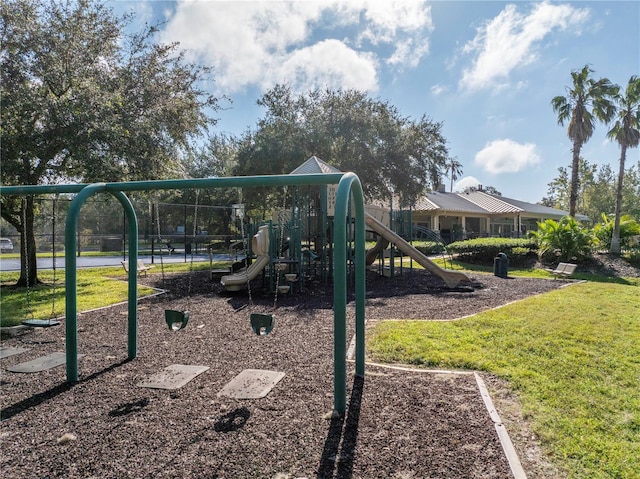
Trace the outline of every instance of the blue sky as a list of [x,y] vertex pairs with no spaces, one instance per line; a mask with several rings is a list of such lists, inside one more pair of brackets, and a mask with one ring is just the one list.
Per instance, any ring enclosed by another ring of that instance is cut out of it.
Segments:
[[[213,67],[213,81],[207,86],[212,93],[232,99],[226,110],[218,112],[217,131],[237,135],[254,126],[264,112],[255,103],[262,93],[277,83],[288,83],[299,91],[320,87],[361,89],[396,106],[404,116],[418,119],[424,114],[441,123],[451,152],[463,165],[464,174],[457,187],[478,183],[495,187],[506,196],[536,203],[547,193],[547,185],[557,174],[557,168],[571,164],[571,144],[550,105],[551,97],[564,94],[570,83],[570,72],[589,64],[596,78],[605,77],[624,87],[632,75],[640,75],[640,1],[541,2],[378,0],[326,1],[110,0],[117,12],[134,10],[137,23],[163,21],[158,41],[178,41],[194,62]],[[617,171],[619,148],[606,139],[606,127],[598,124],[594,135],[581,152],[590,163],[610,164]],[[638,164],[640,155],[639,149],[628,150],[627,165]]]

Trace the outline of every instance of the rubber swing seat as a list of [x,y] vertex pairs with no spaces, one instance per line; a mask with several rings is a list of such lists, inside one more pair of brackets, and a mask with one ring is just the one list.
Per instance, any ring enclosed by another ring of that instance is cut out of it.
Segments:
[[259,336],[264,336],[270,333],[275,325],[275,319],[272,314],[252,313],[250,316],[250,320],[253,331]]
[[35,328],[44,328],[49,327],[56,326],[60,325],[60,322],[56,320],[29,319],[28,319],[21,321],[22,325]]
[[177,331],[183,329],[187,324],[191,314],[187,311],[169,310],[165,310],[165,320],[170,330]]

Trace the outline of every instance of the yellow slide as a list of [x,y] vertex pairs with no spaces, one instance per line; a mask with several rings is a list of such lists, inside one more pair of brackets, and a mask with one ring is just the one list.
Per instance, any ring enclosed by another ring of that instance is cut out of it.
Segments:
[[252,280],[257,277],[260,273],[269,263],[269,229],[268,225],[262,225],[252,239],[252,251],[256,254],[256,258],[249,267],[236,273],[223,276],[220,281],[227,291],[238,291],[247,286],[248,281]]
[[431,273],[439,277],[451,288],[455,288],[461,283],[470,283],[471,281],[468,276],[460,272],[456,271],[445,270],[437,265],[426,256],[382,223],[369,214],[365,214],[365,219],[367,226],[390,242],[395,244],[402,252],[410,257],[421,265],[425,269]]

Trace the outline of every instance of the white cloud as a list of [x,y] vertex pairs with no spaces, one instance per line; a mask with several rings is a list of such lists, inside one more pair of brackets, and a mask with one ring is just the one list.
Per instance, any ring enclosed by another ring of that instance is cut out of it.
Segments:
[[433,85],[430,89],[433,95],[438,96],[447,92],[448,91],[448,87],[444,85]]
[[466,188],[471,187],[476,187],[481,184],[480,180],[472,176],[466,176],[459,181],[454,184],[453,189],[454,192],[463,192]]
[[471,90],[492,87],[497,82],[505,83],[512,70],[528,65],[537,59],[540,43],[554,30],[564,30],[570,27],[577,28],[589,18],[589,10],[576,8],[566,4],[553,4],[546,1],[534,5],[533,10],[527,15],[518,12],[516,5],[510,4],[496,17],[479,28],[475,37],[463,47],[463,52],[477,55],[471,68],[466,69],[460,82],[460,86]]
[[480,166],[486,171],[492,174],[509,173],[516,173],[530,166],[537,164],[541,161],[534,144],[530,143],[521,144],[509,139],[502,140],[494,140],[486,144],[484,148],[476,154],[474,160],[475,164]]
[[179,41],[182,48],[189,52],[191,60],[213,67],[213,75],[218,92],[229,94],[255,84],[265,89],[276,83],[289,83],[296,89],[315,87],[356,88],[372,91],[377,89],[378,70],[383,64],[393,68],[416,67],[422,57],[428,53],[428,36],[433,29],[430,7],[424,1],[398,0],[381,2],[374,0],[267,1],[215,1],[182,0],[178,2],[161,36],[162,41]]
[[364,17],[367,21],[366,28],[360,35],[360,41],[365,39],[376,45],[386,43],[394,45],[394,51],[386,62],[391,65],[406,65],[412,67],[416,67],[422,57],[429,53],[429,46],[428,39],[425,34],[433,31],[434,27],[431,17],[431,8],[424,2],[412,0],[370,0],[365,2]]
[[344,88],[349,88],[365,90],[374,90],[377,86],[377,76],[374,59],[371,55],[361,54],[349,48],[341,42],[336,40],[325,40],[309,47],[296,50],[274,71],[272,77],[267,76],[262,84],[266,88],[279,81],[283,77],[302,90],[320,88],[326,85],[338,85]]

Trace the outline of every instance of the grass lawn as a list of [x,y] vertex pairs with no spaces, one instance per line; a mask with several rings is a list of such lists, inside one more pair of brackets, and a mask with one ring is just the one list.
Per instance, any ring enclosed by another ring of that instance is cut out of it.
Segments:
[[507,380],[522,401],[524,414],[557,464],[572,478],[639,478],[640,472],[640,279],[619,280],[615,282],[590,281],[551,292],[456,322],[409,321],[377,323],[368,334],[367,353],[370,360],[443,368],[459,368],[487,371]]
[[[85,311],[125,301],[127,300],[127,289],[126,274],[121,266],[116,267],[82,268],[77,270],[77,303],[78,311]],[[47,319],[64,315],[65,307],[64,270],[57,271],[56,288],[53,284],[53,270],[40,270],[37,275],[44,284],[30,290],[30,300],[33,316],[37,319]],[[2,272],[0,276],[0,281],[2,285],[0,307],[0,326],[13,326],[30,317],[28,313],[26,288],[12,288],[19,276],[19,272]],[[165,272],[188,272],[191,267],[190,263],[173,263],[164,265]],[[153,293],[153,289],[138,284],[138,296],[140,297]],[[209,262],[196,262],[192,264],[194,270],[209,269]],[[153,274],[161,274],[160,265],[153,270]],[[55,310],[52,316],[52,309],[55,297]]]

